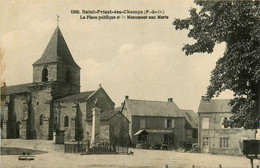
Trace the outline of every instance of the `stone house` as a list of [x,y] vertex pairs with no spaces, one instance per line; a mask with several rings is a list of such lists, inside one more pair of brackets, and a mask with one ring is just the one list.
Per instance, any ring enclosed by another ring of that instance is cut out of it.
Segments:
[[198,114],[196,114],[193,110],[189,110],[179,109],[183,112],[181,113],[184,113],[186,117],[185,124],[185,143],[187,144],[198,143],[198,125],[199,119]]
[[119,117],[118,113],[114,112],[114,103],[101,86],[95,91],[80,92],[80,68],[74,60],[71,54],[59,27],[57,26],[49,42],[40,59],[33,63],[33,83],[10,86],[4,85],[1,89],[1,138],[44,139],[53,139],[53,130],[65,130],[65,136],[66,140],[83,140],[89,138],[88,130],[89,125],[87,121],[92,115],[93,108],[97,108],[105,113],[100,116],[106,116],[108,113],[112,115],[109,119],[112,123],[117,119],[125,120],[125,117]]
[[224,120],[232,116],[231,109],[233,108],[228,104],[230,100],[228,99],[211,99],[210,101],[206,100],[202,97],[199,107],[198,111],[199,117],[199,148],[202,153],[225,154],[231,155],[242,154],[242,148],[243,140],[250,139],[255,139],[255,131],[251,130],[246,130],[243,128],[235,128],[225,127],[223,123]]
[[[113,110],[109,110],[101,111],[99,121],[100,119],[100,141],[103,142],[110,142],[119,145],[127,145],[129,142],[129,136],[128,132],[129,128],[129,122],[127,118],[121,113],[121,107],[118,107]],[[93,123],[93,117],[91,116],[86,119],[86,129],[87,139],[91,139],[92,131],[93,131],[92,127]]]
[[[127,95],[123,104],[122,112],[125,117],[130,121],[129,129],[129,133],[131,140],[132,144],[136,145],[141,142],[143,142],[153,147],[157,144],[163,143],[168,145],[168,147],[172,148],[177,147],[184,144],[186,135],[191,137],[190,144],[192,142],[196,135],[197,134],[192,131],[197,132],[196,127],[196,119],[192,119],[195,115],[197,117],[195,113],[191,115],[189,122],[186,118],[188,112],[189,114],[193,111],[187,110],[182,110],[171,100],[173,99],[169,97],[168,102],[155,101],[139,100],[130,99]],[[190,134],[186,133],[186,128],[189,128]],[[192,124],[189,123],[192,121]]]

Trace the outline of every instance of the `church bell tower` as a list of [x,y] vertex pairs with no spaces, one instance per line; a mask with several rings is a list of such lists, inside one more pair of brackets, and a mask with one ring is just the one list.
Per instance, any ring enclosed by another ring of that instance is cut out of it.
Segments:
[[[80,67],[76,63],[73,58],[66,43],[64,38],[58,25],[40,59],[36,61],[33,65],[33,82],[37,84],[51,83],[55,83],[63,88],[60,94],[74,94],[80,92]],[[61,96],[63,95],[56,95]],[[62,88],[57,88],[60,89]]]

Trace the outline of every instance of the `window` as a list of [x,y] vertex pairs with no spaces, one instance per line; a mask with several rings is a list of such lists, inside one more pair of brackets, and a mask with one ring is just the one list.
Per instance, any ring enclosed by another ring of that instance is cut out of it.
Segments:
[[165,128],[174,128],[174,119],[165,119]]
[[140,119],[140,129],[145,128],[145,119]]
[[44,68],[42,71],[42,82],[48,81],[48,72],[47,68]]
[[227,137],[221,137],[220,140],[220,148],[228,148],[229,146],[229,138]]
[[209,129],[209,118],[202,118],[202,129]]
[[209,146],[209,138],[208,137],[204,137],[203,140],[203,147],[205,147]]
[[69,127],[69,117],[67,116],[65,116],[64,121],[64,127]]
[[40,125],[43,125],[43,120],[44,116],[42,115],[40,115]]

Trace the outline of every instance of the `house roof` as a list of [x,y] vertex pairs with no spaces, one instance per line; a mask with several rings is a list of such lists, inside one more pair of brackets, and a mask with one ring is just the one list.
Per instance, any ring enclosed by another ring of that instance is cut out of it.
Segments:
[[186,116],[186,121],[190,124],[192,128],[198,128],[198,124],[199,120],[198,114],[193,111],[194,110],[189,110],[181,109],[181,110]]
[[81,100],[85,100],[91,96],[95,91],[85,91],[87,92],[83,92],[76,94],[71,95],[58,99],[54,100],[57,101],[69,101],[74,100],[72,101],[76,100],[80,101]]
[[185,116],[180,110],[177,105],[173,102],[164,102],[156,101],[138,100],[129,99],[125,100],[126,109],[127,108],[128,108],[132,116],[154,116],[173,117],[185,117]]
[[[115,109],[111,110],[107,110],[101,111],[100,116],[100,120],[108,120],[112,118],[114,116],[121,111],[121,107],[116,107]],[[87,121],[92,121],[92,117],[91,115],[88,119],[87,117]]]
[[209,101],[205,100],[201,100],[198,111],[198,113],[202,113],[217,112],[231,112],[232,107],[228,104],[230,100],[231,99],[212,99]]
[[27,87],[32,83],[28,83],[26,84],[22,84],[9,86],[5,86],[1,87],[1,95],[7,95],[19,93],[27,92]]
[[33,65],[43,64],[46,63],[57,62],[64,63],[68,65],[79,67],[74,60],[71,54],[63,36],[58,26],[57,27],[52,35],[52,36],[47,46],[40,59],[36,61]]

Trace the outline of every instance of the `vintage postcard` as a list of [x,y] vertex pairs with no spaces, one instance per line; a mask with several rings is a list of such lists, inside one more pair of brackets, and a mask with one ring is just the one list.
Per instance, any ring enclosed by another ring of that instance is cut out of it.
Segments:
[[[201,32],[210,27],[211,23],[202,23],[203,19],[207,19],[215,14],[210,12],[198,12],[205,10],[227,9],[222,6],[233,7],[237,4],[219,4],[201,5],[191,0],[123,0],[96,1],[92,0],[10,0],[1,0],[1,36],[1,117],[1,167],[119,167],[216,168],[242,168],[250,166],[250,157],[255,166],[259,166],[260,162],[257,158],[259,147],[258,135],[256,129],[231,128],[226,124],[230,120],[232,107],[229,103],[235,93],[228,91],[222,92],[219,97],[209,100],[204,97],[210,84],[211,72],[217,67],[216,62],[227,53],[227,43],[209,39],[209,34],[203,34],[203,41]],[[206,46],[184,49],[186,44],[198,43]],[[245,144],[249,150],[245,155]],[[209,47],[214,41],[213,50]],[[256,150],[249,148],[253,144]],[[194,52],[187,56],[187,52]],[[196,24],[201,24],[199,29]],[[215,31],[221,30],[216,27]]]

